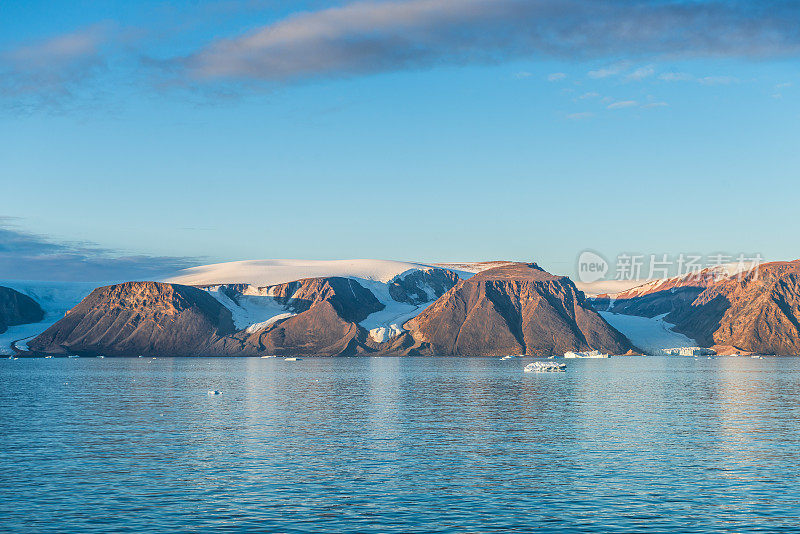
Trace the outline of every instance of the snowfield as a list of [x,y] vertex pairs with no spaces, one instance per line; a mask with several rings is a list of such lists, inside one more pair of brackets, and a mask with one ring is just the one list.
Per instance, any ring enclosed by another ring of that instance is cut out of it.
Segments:
[[[26,338],[32,338],[40,334],[64,316],[66,312],[75,306],[93,290],[97,285],[93,283],[69,282],[47,282],[11,280],[13,281],[0,281],[0,285],[13,289],[30,297],[40,305],[46,314],[42,322],[15,326],[10,326],[6,332],[0,334],[0,354],[13,354],[10,345],[15,340]],[[23,349],[27,348],[26,342],[21,342],[17,345]]]
[[[432,268],[436,266],[417,263],[386,260],[357,259],[353,260],[305,260],[279,259],[277,260],[249,260],[223,263],[194,267],[180,271],[176,275],[165,280],[167,282],[188,285],[213,285],[239,283],[262,287],[285,283],[307,278],[332,277],[343,277],[370,280],[387,283],[396,276],[414,270]],[[469,273],[459,273],[459,276],[468,277]]]
[[675,326],[664,321],[665,314],[651,318],[619,314],[602,311],[598,313],[611,325],[627,337],[638,348],[649,354],[658,354],[660,349],[693,346],[698,346],[696,341],[682,334],[670,330]]

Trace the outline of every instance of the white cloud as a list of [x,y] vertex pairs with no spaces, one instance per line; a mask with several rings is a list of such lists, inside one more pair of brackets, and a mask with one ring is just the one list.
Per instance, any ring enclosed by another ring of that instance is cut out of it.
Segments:
[[556,82],[564,80],[568,76],[564,73],[560,72],[556,73],[553,73],[549,75],[548,74],[547,81],[550,82]]
[[627,62],[622,62],[612,65],[608,66],[595,70],[589,71],[587,74],[588,77],[594,79],[601,79],[610,77],[615,76],[619,74],[627,68]]
[[634,100],[628,100],[626,101],[619,101],[608,105],[606,109],[613,110],[623,109],[627,108],[636,107],[640,104]]
[[653,66],[644,66],[646,67],[641,67],[626,75],[625,80],[628,81],[641,81],[654,75],[655,74],[655,70]]
[[573,113],[566,116],[567,119],[572,120],[583,120],[588,119],[594,117],[595,114],[591,112],[581,112],[577,113]]
[[735,77],[729,76],[709,76],[698,79],[698,82],[703,85],[728,85],[738,83],[739,79]]
[[681,72],[667,72],[659,75],[659,79],[669,82],[686,81],[690,81],[694,80],[694,76],[690,74]]
[[[276,81],[280,82],[313,77],[341,77],[446,64],[484,63],[513,58],[549,57],[600,58],[630,54],[654,56],[668,54],[674,57],[737,57],[760,58],[800,54],[800,11],[789,1],[779,1],[768,10],[755,2],[714,2],[707,0],[680,2],[645,0],[529,0],[360,0],[338,6],[298,13],[236,37],[218,40],[175,62],[194,80],[237,79]],[[590,78],[604,78],[621,73],[619,65],[590,71]]]
[[514,74],[514,78],[519,79],[523,79],[528,78],[532,76],[532,73],[525,71],[519,71]]
[[578,97],[581,100],[593,99],[598,98],[602,95],[596,92],[587,92]]

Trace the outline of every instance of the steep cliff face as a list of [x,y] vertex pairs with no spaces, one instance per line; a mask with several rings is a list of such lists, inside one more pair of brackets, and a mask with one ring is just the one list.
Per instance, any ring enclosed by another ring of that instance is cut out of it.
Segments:
[[34,351],[54,354],[73,353],[102,354],[116,356],[157,355],[180,356],[214,354],[213,345],[221,338],[234,332],[231,313],[206,292],[193,287],[152,282],[127,282],[127,283],[98,288],[82,301],[63,318],[27,344]]
[[666,319],[676,324],[675,330],[680,331],[706,345],[729,345],[745,351],[774,354],[800,354],[800,260],[791,262],[777,262],[764,265],[742,277],[724,280],[708,288],[699,295],[687,310],[669,315]]
[[481,272],[467,280],[462,280],[424,312],[406,324],[416,342],[434,354],[478,355],[524,354],[545,356],[562,354],[569,350],[597,349],[620,354],[632,348],[627,339],[611,327],[595,312],[588,307],[583,295],[568,278],[553,276],[533,264],[511,264]]
[[304,312],[311,309],[317,303],[328,302],[340,317],[347,321],[358,322],[366,318],[369,314],[382,310],[384,307],[370,291],[352,279],[339,277],[305,279],[273,286],[269,289],[274,299],[296,313]]
[[42,320],[44,316],[44,312],[40,306],[31,298],[11,288],[0,286],[0,333],[5,332],[9,326],[38,322]]
[[[270,354],[315,355],[327,356],[346,355],[371,350],[363,343],[367,333],[354,322],[382,308],[382,304],[367,290],[352,280],[334,277],[325,279],[308,279],[272,287],[274,299],[284,304],[287,312],[275,320],[237,331],[230,311],[208,292],[193,287],[152,282],[132,282],[96,289],[62,319],[28,344],[32,351],[53,354],[78,353],[118,356],[238,356]],[[244,297],[238,291],[243,287],[225,286],[218,289],[232,299]]]
[[240,341],[239,354],[256,355],[262,354],[331,356],[350,355],[372,350],[365,345],[366,331],[357,324],[372,313],[382,310],[384,306],[372,293],[354,280],[340,277],[306,279],[269,287],[270,295],[295,315],[274,322],[262,328],[249,328],[233,336]]
[[614,298],[599,296],[589,301],[596,311],[607,311],[618,314],[631,315],[651,318],[660,315],[686,311],[697,297],[704,291],[705,287],[688,287],[677,287],[661,291],[650,292],[637,296]]
[[618,314],[652,317],[659,315],[685,312],[695,300],[705,289],[737,276],[755,266],[750,263],[737,264],[733,263],[706,268],[700,271],[670,278],[653,280],[633,288],[615,294],[600,294],[589,301],[597,311],[606,311]]
[[425,270],[417,270],[399,275],[389,282],[389,294],[395,301],[417,305],[434,300],[442,295],[456,284],[460,278],[453,271],[442,269],[427,269]]

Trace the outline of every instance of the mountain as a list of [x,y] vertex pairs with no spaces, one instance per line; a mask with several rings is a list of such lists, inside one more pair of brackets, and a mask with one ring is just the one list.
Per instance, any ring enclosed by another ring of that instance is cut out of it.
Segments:
[[740,350],[767,354],[800,355],[800,260],[790,262],[777,262],[765,264],[738,277],[724,279],[706,288],[687,308],[671,313],[666,319],[676,324],[675,329],[699,341],[704,346],[730,346]]
[[627,352],[632,347],[625,337],[606,323],[588,304],[569,278],[551,275],[534,264],[513,263],[482,271],[469,279],[460,281],[440,299],[406,325],[415,341],[433,354],[478,355],[523,354],[545,356],[562,354],[567,351],[597,349],[618,354]]
[[213,348],[220,339],[235,332],[231,313],[208,293],[193,287],[153,282],[128,282],[95,289],[63,318],[27,344],[32,351],[53,354],[79,353],[121,356],[153,355],[157,354],[179,356],[213,354]]
[[24,281],[16,280],[2,280],[0,285],[10,288],[24,295],[34,301],[44,311],[44,316],[40,321],[10,326],[5,333],[0,333],[0,354],[14,354],[10,344],[18,339],[17,347],[24,350],[28,347],[25,340],[40,334],[63,317],[68,310],[75,306],[95,288],[96,284],[80,282]]
[[[247,262],[196,269],[193,280],[205,283],[197,287],[169,283],[133,282],[98,289],[68,313],[66,317],[28,344],[32,351],[47,353],[78,353],[116,355],[217,355],[221,356],[279,354],[335,356],[375,351],[382,343],[402,333],[402,323],[419,312],[455,284],[459,277],[454,272],[422,265],[397,262],[356,262],[354,271],[348,271],[345,262],[314,262],[315,272],[355,273],[369,278],[334,276],[292,279],[309,270],[282,262]],[[279,282],[269,285],[252,285],[246,282]]]
[[[552,354],[569,350],[594,348],[619,353],[630,349],[628,341],[588,307],[583,296],[566,277],[552,276],[533,264],[511,264],[470,275],[418,264],[413,268],[395,272],[385,269],[378,273],[358,270],[371,278],[332,276],[299,279],[260,286],[248,282],[272,282],[294,276],[290,273],[251,272],[249,278],[230,273],[195,280],[209,284],[196,287],[173,283],[131,282],[96,289],[62,319],[27,344],[31,350],[42,353],[77,353],[125,356],[147,355],[182,356],[196,355],[221,356],[291,355],[422,354],[487,355],[513,353]],[[376,324],[390,324],[391,331],[386,327],[368,328]]]
[[697,272],[669,278],[652,280],[632,288],[615,293],[603,293],[595,296],[589,300],[595,309],[618,314],[652,317],[686,310],[705,289],[723,280],[727,280],[751,269],[754,265],[732,263],[707,268]]
[[9,287],[0,286],[0,333],[6,332],[9,326],[19,325],[41,321],[44,316],[44,312],[40,306],[31,298]]
[[721,266],[705,270],[696,275],[657,280],[620,293],[599,295],[591,301],[596,310],[602,310],[602,315],[636,341],[636,331],[627,327],[638,328],[637,324],[630,315],[653,319],[654,330],[647,335],[678,333],[688,337],[683,340],[706,347],[714,347],[723,352],[737,351],[776,354],[800,354],[800,284],[798,280],[800,260],[790,262],[776,262],[753,267]]
[[352,260],[256,260],[233,262],[196,267],[179,272],[166,282],[195,285],[206,290],[232,311],[238,329],[267,322],[294,312],[287,304],[289,300],[303,298],[300,294],[287,299],[276,298],[276,291],[299,290],[294,286],[282,287],[289,283],[301,280],[345,278],[356,281],[358,285],[369,290],[382,306],[356,322],[369,332],[370,339],[378,344],[403,333],[402,324],[419,313],[456,283],[459,277],[470,277],[472,273],[441,268],[430,265],[408,262],[357,259]]

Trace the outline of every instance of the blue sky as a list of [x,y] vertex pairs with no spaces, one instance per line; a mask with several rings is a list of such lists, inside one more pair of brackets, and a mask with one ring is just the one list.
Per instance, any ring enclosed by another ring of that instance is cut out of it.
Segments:
[[0,168],[5,201],[0,216],[0,278],[143,277],[192,264],[253,258],[384,258],[425,261],[511,259],[536,261],[552,271],[572,275],[577,254],[589,248],[611,257],[619,253],[758,253],[769,259],[795,259],[800,158],[800,76],[798,70],[800,9],[791,2],[738,2],[443,0],[353,3],[228,1],[208,2],[4,2],[0,10]]

